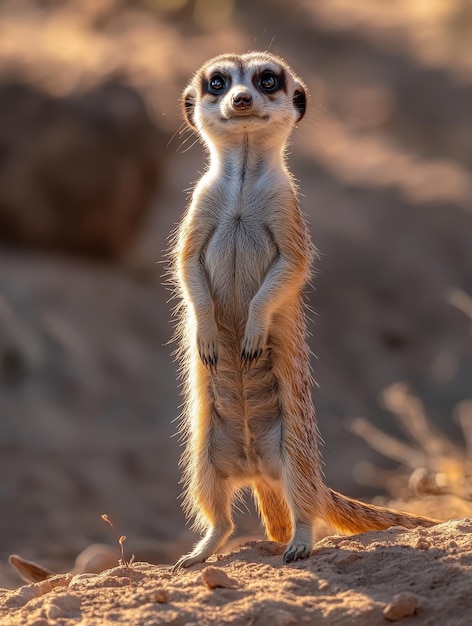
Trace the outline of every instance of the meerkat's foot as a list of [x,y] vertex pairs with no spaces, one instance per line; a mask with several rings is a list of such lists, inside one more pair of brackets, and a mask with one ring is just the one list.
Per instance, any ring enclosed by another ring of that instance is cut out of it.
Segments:
[[210,528],[204,538],[194,547],[193,551],[188,554],[182,556],[173,567],[171,571],[176,572],[183,568],[187,568],[197,563],[205,562],[224,542],[231,533],[233,529],[233,524],[231,522]]
[[197,563],[203,562],[207,559],[203,558],[199,558],[193,554],[193,552],[186,555],[183,555],[175,564],[172,568],[172,572],[177,572],[184,568],[188,568]]
[[310,556],[312,548],[312,529],[311,524],[301,523],[296,524],[296,530],[293,538],[284,554],[283,559],[285,563],[293,562],[299,560],[306,559]]
[[294,561],[306,559],[310,556],[311,552],[311,546],[301,543],[296,543],[296,544],[292,542],[289,546],[285,552],[283,556],[283,561],[286,563],[294,562]]
[[213,551],[209,549],[204,549],[200,550],[198,543],[194,550],[188,554],[182,556],[175,564],[172,568],[172,572],[177,572],[182,569],[191,567],[192,565],[205,562],[213,553]]

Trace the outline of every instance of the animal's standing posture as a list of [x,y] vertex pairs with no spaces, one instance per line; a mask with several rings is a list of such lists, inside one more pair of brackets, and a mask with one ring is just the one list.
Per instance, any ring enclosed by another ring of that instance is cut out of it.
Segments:
[[253,52],[242,55],[224,54],[208,61],[194,76],[183,94],[184,114],[189,125],[198,133],[209,152],[209,167],[195,187],[190,205],[179,227],[174,244],[174,269],[181,299],[181,357],[183,369],[185,405],[183,423],[187,447],[182,459],[186,489],[185,509],[197,528],[206,533],[191,553],[178,560],[177,569],[208,559],[232,532],[232,501],[238,489],[251,486],[268,538],[289,544],[283,558],[286,563],[308,557],[312,546],[312,524],[318,516],[342,531],[359,532],[399,525],[410,527],[438,523],[434,520],[361,503],[329,489],[323,482],[315,413],[311,395],[312,382],[302,290],[309,279],[314,249],[297,201],[295,185],[285,163],[284,150],[294,126],[303,118],[306,107],[306,87],[282,59],[266,52]]

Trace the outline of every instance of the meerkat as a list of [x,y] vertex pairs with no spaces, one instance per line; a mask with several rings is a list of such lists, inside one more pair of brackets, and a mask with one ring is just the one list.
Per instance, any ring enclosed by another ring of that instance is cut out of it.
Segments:
[[179,296],[179,327],[184,405],[182,428],[186,444],[182,460],[185,510],[203,536],[191,553],[181,557],[174,569],[204,561],[222,545],[233,530],[232,503],[237,493],[250,486],[268,538],[288,545],[283,558],[286,563],[309,557],[312,547],[312,529],[315,518],[321,518],[342,532],[355,533],[398,525],[409,527],[434,525],[440,521],[352,500],[324,485],[315,410],[312,399],[312,378],[303,293],[310,276],[315,250],[297,200],[296,184],[286,165],[285,152],[290,134],[306,113],[307,87],[284,60],[268,52],[252,52],[242,55],[224,54],[207,61],[194,75],[182,96],[185,121],[199,136],[209,154],[208,168],[196,185],[173,242],[173,268]]

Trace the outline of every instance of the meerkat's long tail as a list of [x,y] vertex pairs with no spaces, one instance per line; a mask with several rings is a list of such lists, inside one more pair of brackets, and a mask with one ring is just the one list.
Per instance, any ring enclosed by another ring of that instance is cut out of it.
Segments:
[[325,516],[327,521],[340,531],[352,534],[366,532],[370,530],[382,530],[394,526],[403,526],[407,528],[428,527],[441,523],[441,520],[398,511],[388,508],[365,503],[348,497],[328,488],[330,498],[326,504]]

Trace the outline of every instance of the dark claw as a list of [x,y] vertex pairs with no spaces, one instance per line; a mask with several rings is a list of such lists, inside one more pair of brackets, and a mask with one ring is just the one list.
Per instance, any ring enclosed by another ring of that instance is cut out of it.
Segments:
[[260,348],[250,353],[243,349],[242,353],[241,354],[241,358],[247,370],[251,366],[258,361],[262,354],[263,350]]
[[200,352],[199,353],[200,357],[203,363],[211,372],[211,373],[216,374],[217,368],[217,360],[218,360],[216,355],[210,356],[207,355]]
[[209,367],[210,371],[212,374],[216,374],[217,370],[217,356],[211,356],[209,360]]
[[174,574],[178,573],[182,571],[190,565],[193,563],[186,564],[189,560],[190,554],[186,554],[188,555],[183,555],[171,568],[171,572]]
[[283,562],[285,563],[289,563],[294,562],[297,560],[295,551],[287,551],[283,556]]
[[309,558],[311,551],[306,546],[297,546],[289,548],[283,555],[283,559],[284,563],[289,563]]

